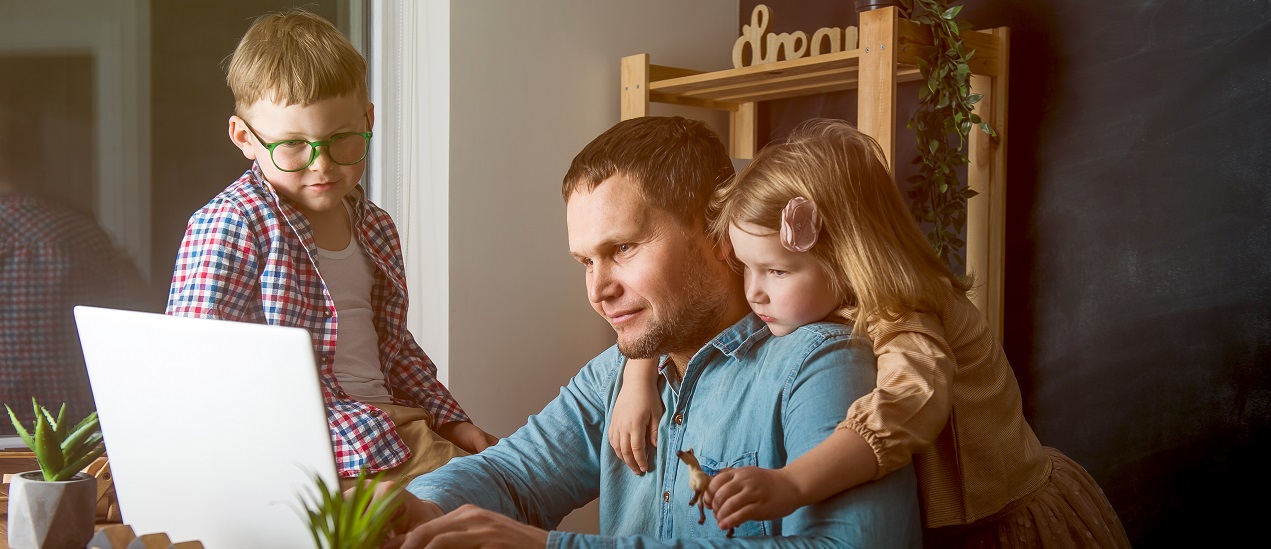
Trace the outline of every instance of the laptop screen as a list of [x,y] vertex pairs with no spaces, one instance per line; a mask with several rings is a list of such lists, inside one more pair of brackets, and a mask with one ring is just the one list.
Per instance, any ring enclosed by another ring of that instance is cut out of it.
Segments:
[[301,493],[311,489],[315,473],[330,485],[339,483],[310,334],[302,329],[80,306],[74,311],[123,519],[138,532],[166,532],[174,540],[198,540],[209,549],[224,547],[311,547],[313,542],[297,509]]

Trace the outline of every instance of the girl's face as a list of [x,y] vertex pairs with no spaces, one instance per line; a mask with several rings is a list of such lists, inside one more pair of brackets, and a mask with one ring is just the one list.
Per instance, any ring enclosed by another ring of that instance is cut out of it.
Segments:
[[803,325],[821,320],[839,307],[839,301],[832,289],[828,272],[807,252],[792,252],[782,246],[777,233],[760,236],[753,234],[767,232],[764,228],[748,223],[729,225],[729,235],[735,256],[743,264],[746,297],[753,311],[767,324],[774,335],[783,337]]

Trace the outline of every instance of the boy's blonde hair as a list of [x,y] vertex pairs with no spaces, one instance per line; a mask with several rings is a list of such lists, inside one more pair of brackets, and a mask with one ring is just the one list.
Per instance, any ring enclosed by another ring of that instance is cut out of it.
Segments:
[[351,94],[362,101],[368,101],[366,61],[344,34],[326,19],[302,9],[294,9],[258,17],[240,40],[228,63],[227,82],[235,99],[235,113],[241,117],[253,103],[263,99],[289,105],[306,105],[322,100]]
[[792,198],[803,197],[814,202],[823,221],[818,240],[809,252],[829,272],[833,290],[847,311],[840,313],[854,323],[854,333],[865,336],[868,323],[879,319],[892,320],[909,311],[934,311],[943,298],[953,292],[967,292],[970,281],[956,276],[938,259],[931,244],[922,236],[891,176],[880,147],[874,140],[842,120],[814,119],[798,126],[785,141],[766,147],[728,184],[713,197],[710,212],[712,233],[719,239],[726,236],[730,224],[749,223],[775,233],[779,231],[782,212]]

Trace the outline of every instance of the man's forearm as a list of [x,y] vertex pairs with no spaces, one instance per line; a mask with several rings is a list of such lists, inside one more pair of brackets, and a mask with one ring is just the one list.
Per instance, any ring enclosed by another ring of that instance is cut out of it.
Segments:
[[558,547],[576,549],[600,548],[609,549],[643,549],[664,548],[669,549],[726,548],[808,548],[825,549],[852,546],[849,540],[818,536],[761,537],[707,538],[698,539],[680,538],[669,540],[660,540],[656,537],[647,535],[619,536],[608,536],[558,531],[554,531],[549,534],[547,547]]
[[605,379],[589,365],[580,372],[543,411],[530,417],[528,423],[510,436],[477,455],[457,458],[442,468],[417,478],[408,485],[408,490],[422,499],[433,501],[445,511],[452,511],[467,502],[494,511],[528,524],[551,529],[570,512],[595,498],[599,492],[599,457],[600,434],[589,423],[589,419],[603,414],[602,391],[595,387]]
[[503,514],[523,522],[532,523],[533,514],[515,504],[522,498],[512,497],[518,483],[514,478],[511,482],[506,481],[503,472],[487,463],[480,457],[466,457],[455,459],[441,468],[416,478],[407,485],[407,491],[441,513],[452,511],[465,504],[471,504]]

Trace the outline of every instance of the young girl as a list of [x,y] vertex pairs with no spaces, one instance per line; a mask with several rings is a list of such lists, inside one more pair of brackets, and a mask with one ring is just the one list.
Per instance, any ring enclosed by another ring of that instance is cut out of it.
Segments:
[[[981,314],[965,296],[970,284],[954,275],[937,258],[909,214],[874,141],[843,121],[814,120],[795,130],[786,142],[766,147],[731,183],[720,189],[712,204],[712,230],[718,238],[727,237],[743,269],[748,301],[775,336],[783,336],[808,323],[829,319],[853,325],[855,333],[868,335],[877,358],[877,389],[854,403],[834,433],[814,449],[779,469],[746,468],[726,470],[713,477],[705,497],[722,529],[750,520],[771,520],[865,482],[871,481],[913,462],[917,472],[925,526],[925,544],[932,546],[1130,546],[1119,520],[1100,488],[1084,469],[1058,451],[1041,445],[1022,415],[1020,391],[1008,361]],[[648,360],[628,363],[610,434],[611,444],[633,470],[646,470],[645,442],[652,443],[660,410],[654,390],[655,365]]]

